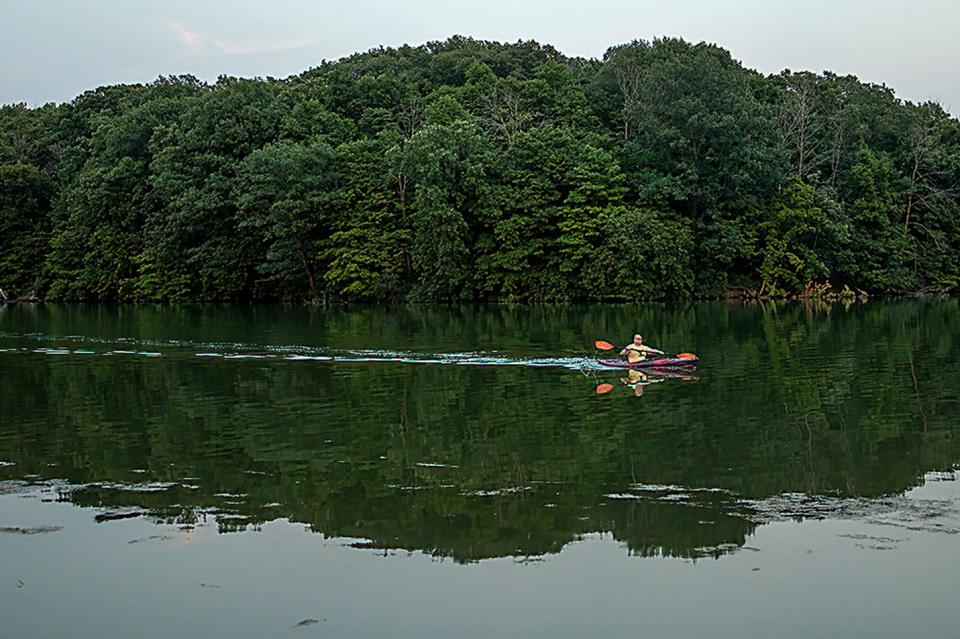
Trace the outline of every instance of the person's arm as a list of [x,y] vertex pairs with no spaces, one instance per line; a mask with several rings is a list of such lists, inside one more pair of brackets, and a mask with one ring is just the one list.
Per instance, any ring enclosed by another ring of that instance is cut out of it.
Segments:
[[646,345],[643,345],[644,350],[647,352],[655,353],[660,354],[665,354],[663,351],[650,347]]

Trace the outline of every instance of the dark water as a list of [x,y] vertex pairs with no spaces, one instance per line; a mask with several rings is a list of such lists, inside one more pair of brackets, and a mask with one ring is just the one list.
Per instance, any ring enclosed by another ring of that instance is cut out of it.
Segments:
[[[0,306],[0,619],[12,636],[65,637],[269,636],[406,637],[862,636],[959,635],[960,624],[952,610],[960,564],[960,334],[956,298],[830,306],[808,304],[348,309],[218,307]],[[621,343],[637,330],[667,352],[694,351],[702,358],[695,374],[634,377],[594,366],[591,342],[598,337]]]

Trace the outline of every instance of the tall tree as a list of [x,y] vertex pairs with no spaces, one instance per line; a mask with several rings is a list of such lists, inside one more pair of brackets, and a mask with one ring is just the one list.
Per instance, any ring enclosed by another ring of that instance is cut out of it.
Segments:
[[0,164],[0,289],[7,298],[42,293],[44,275],[43,268],[50,228],[49,215],[54,190],[52,181],[36,167],[18,162],[11,164]]
[[252,230],[268,244],[263,259],[256,267],[259,272],[280,285],[284,297],[299,297],[305,282],[309,300],[320,299],[317,269],[318,243],[329,231],[335,195],[334,151],[330,146],[322,143],[306,146],[288,142],[278,142],[254,151],[244,159],[237,184],[236,199],[239,207],[238,228]]

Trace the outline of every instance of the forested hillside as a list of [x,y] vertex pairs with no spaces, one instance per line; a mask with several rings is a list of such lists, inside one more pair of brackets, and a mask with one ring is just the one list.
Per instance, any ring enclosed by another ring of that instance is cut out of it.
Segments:
[[744,294],[782,296],[854,288],[873,294],[955,290],[960,282],[960,123],[936,105],[904,103],[889,88],[861,83],[855,77],[787,71],[768,78],[745,68],[720,47],[668,39],[612,47],[601,60],[573,59],[537,42],[504,44],[457,38],[422,46],[375,50],[319,66],[289,79],[222,79],[210,85],[188,76],[93,89],[67,104],[0,108],[0,288],[8,295],[68,300],[513,301],[627,300]]

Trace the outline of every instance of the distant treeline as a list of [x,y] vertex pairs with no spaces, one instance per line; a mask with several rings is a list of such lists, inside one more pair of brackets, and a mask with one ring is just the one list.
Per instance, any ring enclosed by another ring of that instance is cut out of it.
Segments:
[[819,294],[848,287],[878,293],[956,290],[960,279],[960,123],[936,105],[902,102],[887,88],[836,75],[786,71],[768,78],[743,67],[719,46],[666,39],[612,47],[601,61],[567,57],[537,42],[502,44],[457,37],[423,46],[372,50],[280,80],[222,78],[212,86],[189,76],[162,78],[150,84],[100,87],[61,105],[0,107],[0,288],[8,295],[70,300],[521,301],[616,300],[714,296]]

